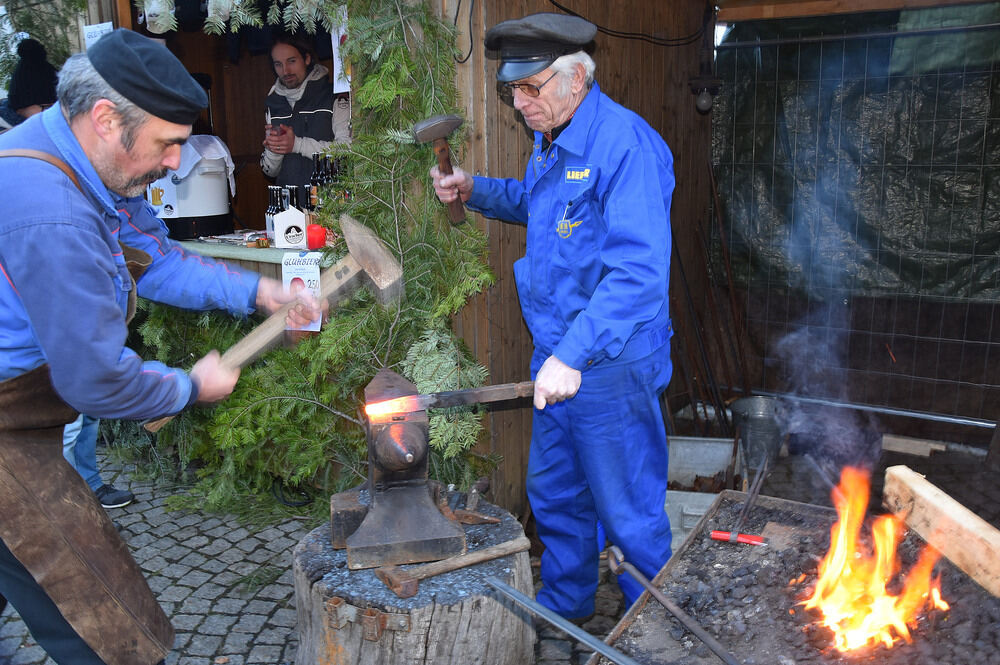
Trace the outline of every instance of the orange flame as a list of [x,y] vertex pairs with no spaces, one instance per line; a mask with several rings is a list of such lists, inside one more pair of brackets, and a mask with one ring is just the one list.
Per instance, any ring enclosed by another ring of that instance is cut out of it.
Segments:
[[831,528],[831,548],[820,565],[819,576],[812,596],[804,602],[806,609],[818,608],[823,616],[822,623],[834,632],[834,647],[843,652],[880,642],[890,649],[897,640],[911,641],[909,626],[914,624],[920,611],[928,604],[946,611],[949,605],[941,599],[938,580],[931,580],[932,569],[940,554],[931,548],[925,548],[906,578],[899,596],[889,593],[887,586],[900,570],[896,555],[897,544],[903,528],[902,521],[894,516],[882,516],[875,521],[872,527],[874,554],[865,553],[859,546],[858,538],[868,503],[869,479],[865,471],[846,466],[842,473],[838,492],[832,494],[840,520]]
[[415,396],[405,396],[373,403],[365,405],[365,412],[370,417],[381,417],[397,413],[412,411],[419,403]]

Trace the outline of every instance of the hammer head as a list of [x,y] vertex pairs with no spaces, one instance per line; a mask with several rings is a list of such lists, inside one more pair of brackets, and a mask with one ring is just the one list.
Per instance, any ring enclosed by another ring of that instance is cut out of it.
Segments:
[[445,115],[437,115],[419,122],[414,125],[413,130],[413,134],[417,142],[424,143],[447,137],[450,133],[462,125],[463,120],[460,116],[451,114]]
[[364,277],[379,303],[384,305],[400,301],[403,293],[403,278],[401,265],[373,231],[355,220],[345,213],[340,218],[341,229],[351,255],[364,271]]
[[377,578],[384,582],[388,588],[401,598],[408,598],[416,595],[419,585],[419,580],[410,575],[405,571],[394,565],[389,565],[378,568],[374,571]]

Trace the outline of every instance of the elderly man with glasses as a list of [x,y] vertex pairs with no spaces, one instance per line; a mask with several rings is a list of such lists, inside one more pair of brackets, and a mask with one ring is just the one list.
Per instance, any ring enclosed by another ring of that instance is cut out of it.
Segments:
[[[435,168],[430,171],[438,197],[445,203],[459,198],[486,216],[527,225],[526,255],[513,265],[522,311],[533,338],[534,419],[526,489],[544,548],[538,601],[568,619],[585,620],[593,613],[599,570],[599,523],[610,538],[645,575],[653,578],[671,554],[670,525],[664,509],[667,481],[667,446],[659,399],[670,378],[668,291],[670,240],[669,212],[674,182],[671,153],[661,137],[641,118],[608,98],[593,79],[595,63],[584,49],[595,37],[596,27],[580,17],[544,12],[500,23],[486,33],[486,48],[499,52],[498,87],[534,132],[533,151],[522,179],[474,177],[459,168],[445,177]],[[629,604],[642,590],[632,579],[618,579]]]

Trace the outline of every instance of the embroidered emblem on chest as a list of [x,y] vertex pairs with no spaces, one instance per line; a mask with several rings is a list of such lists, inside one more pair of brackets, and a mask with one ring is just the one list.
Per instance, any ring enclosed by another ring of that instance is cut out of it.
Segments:
[[581,224],[583,220],[571,221],[567,219],[561,219],[557,224],[557,233],[561,238],[565,239],[571,236],[574,229]]

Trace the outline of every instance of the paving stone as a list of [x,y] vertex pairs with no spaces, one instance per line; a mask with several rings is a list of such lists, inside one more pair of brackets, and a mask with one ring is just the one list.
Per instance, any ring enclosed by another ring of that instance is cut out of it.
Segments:
[[540,641],[538,651],[540,659],[562,661],[568,661],[572,655],[572,645],[570,641],[566,640],[545,639]]
[[211,599],[215,599],[227,592],[225,587],[215,584],[210,583],[208,584],[204,584],[194,589],[194,590],[192,595],[199,598]]
[[283,651],[280,646],[270,645],[255,645],[248,656],[246,661],[248,665],[253,664],[264,663],[268,665],[274,665],[279,662]]
[[255,640],[255,634],[248,632],[231,632],[225,638],[223,651],[232,653],[234,652],[247,653]]
[[222,645],[223,637],[215,635],[207,635],[200,632],[194,635],[185,650],[187,654],[198,656],[213,656]]
[[198,632],[210,635],[224,636],[228,634],[230,627],[237,621],[237,616],[214,613],[205,618],[204,622],[199,627]]
[[233,627],[233,631],[257,634],[267,621],[267,616],[260,614],[243,614]]
[[175,613],[171,618],[171,623],[176,630],[192,631],[200,625],[203,620],[206,620],[203,615],[187,614],[179,614]]

